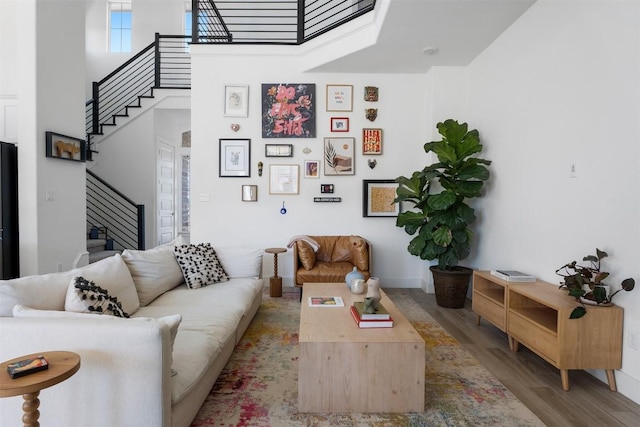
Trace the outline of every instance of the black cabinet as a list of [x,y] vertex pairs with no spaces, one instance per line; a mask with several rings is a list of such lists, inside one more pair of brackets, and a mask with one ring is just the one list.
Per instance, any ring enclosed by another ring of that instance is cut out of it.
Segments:
[[10,143],[0,142],[0,176],[1,180],[0,187],[0,279],[9,279],[19,277],[19,241],[18,218],[18,176],[17,147]]

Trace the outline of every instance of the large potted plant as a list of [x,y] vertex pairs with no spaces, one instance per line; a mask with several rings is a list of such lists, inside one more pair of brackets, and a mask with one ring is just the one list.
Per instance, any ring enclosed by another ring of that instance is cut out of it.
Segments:
[[484,184],[491,174],[487,167],[492,162],[475,156],[483,150],[477,130],[468,130],[468,123],[459,123],[455,120],[449,119],[436,125],[442,139],[424,144],[425,153],[433,152],[439,161],[414,172],[410,177],[401,176],[395,179],[399,184],[394,203],[411,203],[414,209],[405,211],[399,214],[395,225],[404,228],[409,235],[418,234],[409,242],[408,249],[409,253],[429,261],[437,259],[438,264],[430,267],[433,276],[437,302],[441,307],[460,308],[464,306],[472,270],[467,267],[459,266],[458,262],[466,258],[470,252],[472,237],[471,225],[476,219],[475,210],[467,203],[468,199],[479,197]]

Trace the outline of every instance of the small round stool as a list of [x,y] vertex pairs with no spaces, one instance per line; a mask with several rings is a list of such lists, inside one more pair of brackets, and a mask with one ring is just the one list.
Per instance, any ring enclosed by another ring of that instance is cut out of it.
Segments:
[[270,297],[282,297],[282,278],[278,276],[278,254],[287,252],[287,248],[268,248],[264,251],[274,255],[274,276],[270,278]]

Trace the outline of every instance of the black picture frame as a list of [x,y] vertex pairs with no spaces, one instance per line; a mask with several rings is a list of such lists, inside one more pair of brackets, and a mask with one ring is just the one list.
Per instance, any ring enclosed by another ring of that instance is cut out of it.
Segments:
[[64,160],[83,162],[86,162],[86,141],[78,138],[60,134],[50,131],[45,131],[46,149],[46,157]]
[[363,217],[397,217],[401,211],[401,207],[399,203],[392,203],[396,196],[396,191],[400,184],[392,179],[379,179],[377,180],[363,180]]
[[251,143],[251,139],[243,139],[221,138],[219,141],[219,177],[250,177]]
[[265,157],[293,157],[293,144],[265,144]]

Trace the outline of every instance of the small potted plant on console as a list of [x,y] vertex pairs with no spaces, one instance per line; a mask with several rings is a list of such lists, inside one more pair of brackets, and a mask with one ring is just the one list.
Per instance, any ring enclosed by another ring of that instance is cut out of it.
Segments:
[[566,264],[556,270],[556,274],[564,277],[564,282],[561,282],[560,289],[567,289],[570,296],[574,297],[582,305],[575,308],[570,315],[570,319],[575,319],[583,317],[586,313],[586,309],[585,304],[590,305],[612,305],[612,298],[621,291],[630,291],[634,289],[635,281],[633,278],[627,278],[621,282],[621,288],[612,293],[608,292],[610,286],[603,283],[610,273],[601,271],[601,260],[609,255],[607,253],[596,248],[596,255],[587,255],[582,260],[588,264],[584,265],[578,264],[576,260]]

